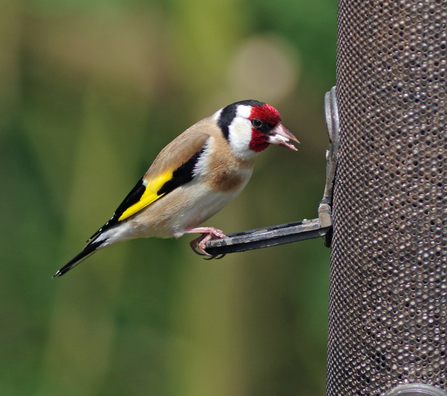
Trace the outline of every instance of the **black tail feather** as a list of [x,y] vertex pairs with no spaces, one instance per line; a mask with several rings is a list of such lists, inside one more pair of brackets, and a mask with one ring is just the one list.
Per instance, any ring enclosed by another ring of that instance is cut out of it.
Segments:
[[101,242],[97,242],[93,241],[84,247],[84,249],[77,255],[65,265],[55,273],[55,274],[52,278],[60,277],[80,263],[94,253],[105,241],[103,239]]

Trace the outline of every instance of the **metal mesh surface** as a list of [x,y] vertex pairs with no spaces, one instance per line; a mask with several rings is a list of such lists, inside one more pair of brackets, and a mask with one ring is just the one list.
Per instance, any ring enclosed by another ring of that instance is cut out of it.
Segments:
[[339,30],[337,76],[337,96],[341,122],[341,150],[336,180],[334,202],[334,234],[331,264],[327,396],[382,395],[398,384],[417,382],[431,384],[445,390],[447,386],[446,348],[447,336],[447,123],[446,93],[447,89],[447,0],[422,0],[342,0],[339,4]]

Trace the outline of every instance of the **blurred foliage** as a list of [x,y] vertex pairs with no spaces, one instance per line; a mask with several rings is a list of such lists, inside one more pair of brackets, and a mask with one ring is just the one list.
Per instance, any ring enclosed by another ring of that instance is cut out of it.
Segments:
[[1,0],[0,5],[0,167],[2,186],[0,193],[0,324],[0,393],[4,395],[75,396],[162,395],[221,396],[324,395],[325,384],[329,252],[320,239],[224,257],[221,261],[204,261],[189,250],[188,236],[175,240],[148,239],[132,241],[101,251],[63,278],[51,281],[52,274],[83,247],[83,242],[107,220],[162,147],[193,122],[234,101],[251,98],[269,102],[280,110],[285,124],[302,141],[297,153],[273,146],[260,156],[252,180],[239,198],[206,223],[231,232],[314,217],[323,191],[327,140],[323,116],[323,95],[335,83],[336,0],[213,0],[88,0]]

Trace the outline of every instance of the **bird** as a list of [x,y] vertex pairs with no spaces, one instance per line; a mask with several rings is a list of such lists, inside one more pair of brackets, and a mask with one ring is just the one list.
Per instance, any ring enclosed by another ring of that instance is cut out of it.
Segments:
[[118,207],[113,215],[89,240],[81,252],[55,273],[53,278],[62,276],[82,261],[99,250],[122,241],[144,237],[178,238],[188,233],[202,234],[190,243],[191,248],[198,254],[213,258],[205,249],[208,241],[215,238],[226,238],[224,232],[218,229],[199,225],[219,211],[237,196],[244,189],[252,174],[255,158],[270,145],[279,145],[297,151],[291,141],[299,143],[298,139],[282,125],[280,113],[271,105],[255,100],[243,100],[229,105],[193,125],[178,136],[159,153],[148,170]]

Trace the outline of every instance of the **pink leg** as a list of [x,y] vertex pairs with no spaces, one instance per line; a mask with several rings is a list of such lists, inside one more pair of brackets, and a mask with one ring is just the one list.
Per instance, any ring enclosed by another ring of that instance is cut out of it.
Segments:
[[[211,227],[197,227],[195,228],[186,229],[184,233],[201,233],[202,235],[190,242],[190,246],[194,252],[200,255],[206,255],[204,256],[214,257],[205,251],[206,247],[206,243],[210,240],[214,238],[226,238],[226,235],[221,230]],[[195,249],[198,248],[199,252]]]

